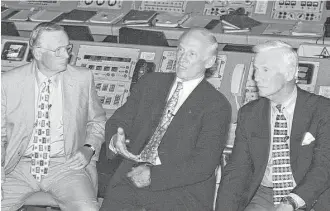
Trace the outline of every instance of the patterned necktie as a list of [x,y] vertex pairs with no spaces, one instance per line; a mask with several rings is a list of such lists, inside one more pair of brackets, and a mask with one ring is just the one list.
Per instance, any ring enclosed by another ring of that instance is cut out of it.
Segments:
[[38,105],[37,115],[37,119],[35,125],[35,131],[34,135],[32,155],[31,166],[31,173],[35,178],[36,180],[41,181],[42,178],[47,175],[48,171],[50,150],[50,128],[49,111],[50,105],[49,107],[50,85],[51,81],[49,80],[42,84],[41,89]]
[[146,162],[148,162],[154,165],[156,164],[156,160],[158,155],[158,151],[157,150],[162,138],[164,135],[169,125],[173,118],[173,112],[177,104],[179,97],[180,90],[183,88],[182,82],[178,82],[175,90],[172,96],[167,103],[160,121],[153,135],[148,143],[141,153],[140,156],[141,161]]
[[293,188],[293,177],[291,169],[290,160],[290,150],[287,141],[289,139],[287,125],[287,121],[281,109],[281,105],[277,105],[276,107],[280,113],[277,114],[274,129],[273,139],[272,154],[272,171],[273,193],[273,197],[274,205],[279,204],[282,198],[287,196]]

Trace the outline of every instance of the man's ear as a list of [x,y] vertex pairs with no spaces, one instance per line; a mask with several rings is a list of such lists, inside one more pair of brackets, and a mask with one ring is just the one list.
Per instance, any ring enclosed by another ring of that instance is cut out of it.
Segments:
[[298,69],[292,68],[291,70],[285,73],[285,77],[287,81],[291,81],[296,79],[298,76]]
[[37,60],[41,60],[42,54],[41,49],[39,48],[33,48],[32,51],[33,57]]
[[211,68],[214,64],[216,60],[216,56],[212,56],[208,58],[205,63],[205,67],[206,69]]

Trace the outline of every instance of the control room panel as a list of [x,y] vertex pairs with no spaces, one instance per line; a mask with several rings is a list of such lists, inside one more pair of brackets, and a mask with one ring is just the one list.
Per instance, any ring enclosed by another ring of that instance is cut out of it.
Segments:
[[[189,28],[195,26],[210,28],[218,37],[221,42],[226,43],[232,43],[235,36],[235,43],[246,44],[255,44],[270,38],[274,35],[288,36],[290,37],[281,37],[297,46],[296,36],[305,41],[318,42],[321,36],[323,42],[330,44],[330,1],[322,0],[298,1],[280,0],[268,1],[246,0],[209,0],[203,1],[177,0],[166,1],[154,0],[150,1],[146,0],[137,1],[111,0],[45,1],[20,0],[18,1],[2,1],[2,13],[1,11],[2,22],[13,22],[20,35],[32,30],[37,23],[43,21],[53,21],[67,25],[78,25],[88,27],[95,41],[102,41],[106,35],[119,36],[119,29],[128,24],[124,24],[125,16],[130,10],[147,11],[155,11],[157,14],[154,20],[147,23],[147,25],[152,26],[161,26],[166,28],[161,28],[153,27],[152,30],[162,31],[169,40],[177,40],[185,28]],[[222,18],[230,14],[244,16],[244,27],[237,30],[229,30],[219,24],[215,21],[211,22],[213,20],[222,20]],[[256,26],[247,25],[248,20],[247,17],[259,22]],[[138,24],[129,26],[139,27],[143,26]],[[228,34],[231,36],[220,36],[220,34]]]

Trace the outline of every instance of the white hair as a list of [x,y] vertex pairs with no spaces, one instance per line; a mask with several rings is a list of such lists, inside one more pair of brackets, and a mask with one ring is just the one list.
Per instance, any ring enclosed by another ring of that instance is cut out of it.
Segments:
[[270,41],[254,46],[253,50],[255,53],[259,53],[266,52],[272,50],[280,50],[281,53],[279,54],[281,55],[284,62],[289,68],[291,68],[296,71],[298,68],[299,61],[298,60],[298,55],[294,49],[293,50],[292,46],[282,41],[277,41],[279,40],[275,41]]

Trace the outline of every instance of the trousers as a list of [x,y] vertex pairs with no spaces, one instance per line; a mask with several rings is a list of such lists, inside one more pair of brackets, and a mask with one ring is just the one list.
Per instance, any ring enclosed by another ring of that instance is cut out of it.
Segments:
[[[22,158],[14,170],[7,175],[3,184],[2,183],[3,195],[3,199],[1,203],[1,207],[3,211],[15,211],[24,205],[25,202],[28,197],[36,192],[42,191],[50,194],[57,202],[61,210],[66,211],[70,211],[74,210],[79,211],[97,211],[99,208],[97,200],[97,195],[95,186],[90,175],[85,168],[80,170],[75,170],[69,169],[64,160],[66,159],[53,161],[51,157],[48,175],[39,182],[34,178],[30,172],[30,167],[31,165],[30,158]],[[95,170],[96,172],[96,165]]]

